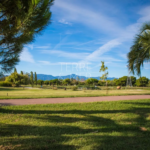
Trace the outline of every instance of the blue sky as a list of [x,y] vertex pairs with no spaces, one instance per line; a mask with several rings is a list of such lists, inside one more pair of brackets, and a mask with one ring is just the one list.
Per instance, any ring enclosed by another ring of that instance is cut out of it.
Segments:
[[[34,42],[29,44],[25,46],[23,51],[20,56],[20,62],[16,67],[19,72],[22,70],[26,72],[35,71],[39,74],[48,74],[56,76],[59,76],[71,74],[83,75],[85,76],[92,77],[101,76],[102,73],[99,72],[101,61],[105,61],[105,65],[108,67],[109,77],[120,77],[128,74],[127,63],[127,54],[129,51],[133,41],[134,37],[143,23],[150,21],[150,1],[146,0],[104,0],[106,1],[100,0],[55,0],[54,4],[51,8],[52,13],[51,24],[43,31],[42,35],[37,36]],[[150,77],[150,66],[147,62],[142,70],[142,76]]]

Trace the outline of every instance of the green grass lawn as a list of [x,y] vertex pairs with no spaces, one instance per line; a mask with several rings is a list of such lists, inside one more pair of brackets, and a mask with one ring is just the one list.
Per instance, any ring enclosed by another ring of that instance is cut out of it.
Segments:
[[[55,90],[51,89],[49,89],[43,88],[45,89],[37,88],[32,89],[14,88],[0,88],[0,99],[8,99],[31,98],[40,98],[63,97],[89,97],[94,96],[119,95],[138,95],[150,94],[150,89],[148,88],[129,89],[115,90],[108,90],[108,94],[106,94],[106,90],[81,90],[75,91],[67,89],[66,91],[62,89]],[[8,97],[7,95],[8,92]]]
[[0,150],[10,150],[15,149],[22,150],[150,150],[150,100],[134,100],[136,101],[100,102],[92,103],[70,104],[61,104],[39,105],[17,106],[6,106],[0,107]]

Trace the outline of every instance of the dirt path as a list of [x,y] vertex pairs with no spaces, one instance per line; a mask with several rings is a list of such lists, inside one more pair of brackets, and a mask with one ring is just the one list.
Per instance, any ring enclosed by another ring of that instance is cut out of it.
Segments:
[[109,101],[115,101],[124,100],[128,100],[145,99],[150,99],[150,95],[135,95],[131,96],[111,96],[95,97],[85,97],[69,98],[50,98],[34,99],[20,99],[4,100],[0,100],[0,105],[24,105],[41,104],[47,104],[64,103],[77,103],[92,102]]

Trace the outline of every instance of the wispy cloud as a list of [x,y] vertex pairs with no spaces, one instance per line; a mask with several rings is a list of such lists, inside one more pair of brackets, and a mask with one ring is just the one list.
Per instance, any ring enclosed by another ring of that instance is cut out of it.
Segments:
[[37,61],[40,63],[44,65],[50,65],[52,64],[48,61]]
[[144,8],[139,11],[138,14],[140,14],[142,17],[139,18],[138,22],[142,22],[140,23],[147,22],[148,21],[149,23],[150,17],[150,6],[148,6]]
[[49,61],[37,61],[42,65],[75,65],[79,67],[81,67],[82,65],[82,67],[86,65],[92,64],[90,63],[86,63],[86,64],[78,62],[58,62],[52,63]]
[[20,56],[20,60],[23,61],[33,63],[35,62],[33,58],[33,57],[29,51],[27,47],[25,47],[22,52]]
[[52,56],[52,54],[57,56],[58,57],[64,57],[69,59],[73,59],[71,58],[76,59],[82,59],[89,55],[89,53],[75,53],[67,52],[59,50],[42,50],[41,53],[47,54],[51,54]]
[[70,25],[72,24],[64,19],[60,19],[59,22],[63,24]]
[[[100,58],[102,58],[102,55],[107,52],[111,50],[113,48],[121,44],[118,39],[113,39],[115,40],[112,40],[108,42],[102,46],[100,47],[92,53],[88,55],[85,59],[82,60],[85,61],[89,61],[87,62],[96,61],[100,61]],[[111,59],[116,60],[116,59],[111,58]],[[104,57],[103,58],[104,60]],[[105,58],[106,60],[106,57]],[[109,58],[110,60],[110,57]]]
[[56,9],[54,11],[62,10],[61,17],[63,16],[66,20],[73,22],[81,23],[85,25],[90,27],[91,28],[99,30],[100,32],[102,31],[114,33],[115,33],[117,29],[119,32],[120,28],[115,22],[113,19],[105,15],[100,12],[97,13],[97,10],[89,9],[83,8],[81,4],[80,6],[75,4],[71,1],[67,1],[57,0],[55,3],[55,7]]
[[43,49],[47,49],[51,47],[50,45],[48,46],[37,46],[34,48]]

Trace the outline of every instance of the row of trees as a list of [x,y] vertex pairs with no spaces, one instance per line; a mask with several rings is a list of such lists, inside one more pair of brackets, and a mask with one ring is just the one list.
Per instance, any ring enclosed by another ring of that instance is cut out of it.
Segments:
[[[91,78],[88,79],[84,81],[78,81],[74,79],[67,79],[61,80],[57,79],[51,80],[45,80],[47,81],[39,80],[38,79],[37,84],[41,85],[45,84],[46,85],[52,86],[57,85],[83,85],[100,86],[105,86],[107,84],[109,86],[126,86],[127,78],[127,76],[124,76],[118,79],[108,80],[103,81],[105,80],[99,80]],[[145,77],[141,77],[138,79],[137,79],[133,76],[131,77],[132,85],[135,86],[144,86],[148,85],[149,81],[149,79]]]
[[8,82],[14,83],[12,84],[15,86],[24,85],[31,84],[33,87],[34,84],[37,85],[37,76],[36,71],[34,75],[32,71],[31,71],[30,75],[29,73],[25,73],[22,71],[19,73],[18,74],[16,69],[15,67],[14,71],[10,76],[6,77],[5,81]]
[[[41,80],[37,80],[37,76],[36,72],[33,74],[32,70],[31,73],[25,73],[22,71],[19,73],[18,74],[16,68],[15,68],[13,73],[9,76],[5,78],[6,83],[7,82],[10,82],[15,85],[13,86],[26,85],[31,84],[31,86],[44,85],[50,86],[59,85],[65,85],[63,86],[72,85],[79,85],[83,86],[83,85],[100,86],[107,86],[105,85],[112,86],[126,86],[127,78],[127,76],[124,76],[118,79],[108,80],[99,80],[92,78],[88,78],[87,80],[73,79],[74,78],[61,80],[60,79],[46,80],[47,81]],[[144,86],[148,85],[149,81],[149,79],[145,77],[141,77],[138,79],[135,78],[137,77],[131,76],[131,81],[133,86]]]

